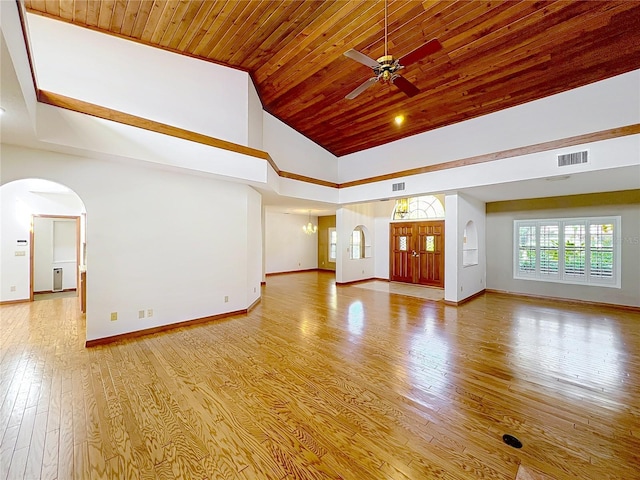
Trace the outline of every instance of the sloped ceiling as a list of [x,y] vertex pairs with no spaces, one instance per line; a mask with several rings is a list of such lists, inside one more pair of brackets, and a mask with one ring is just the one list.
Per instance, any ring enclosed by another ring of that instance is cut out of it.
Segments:
[[[315,0],[191,1],[25,0],[26,10],[157,47],[248,71],[254,80],[265,109],[338,157],[416,134],[500,110],[640,68],[640,2],[627,1],[413,1],[389,0],[388,5],[388,52],[399,58],[435,37],[444,48],[401,71],[402,75],[421,90],[411,99],[393,85],[376,84],[352,101],[343,97],[372,75],[371,69],[342,55],[351,47],[375,59],[384,54],[384,1],[319,1]],[[392,121],[400,113],[407,118],[401,127]]]

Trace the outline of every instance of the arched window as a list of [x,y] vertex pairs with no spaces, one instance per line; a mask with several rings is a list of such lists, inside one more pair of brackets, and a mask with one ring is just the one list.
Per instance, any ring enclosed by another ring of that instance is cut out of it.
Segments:
[[396,200],[396,204],[394,210],[392,218],[394,220],[436,219],[441,219],[445,217],[444,207],[441,202],[436,196],[430,195],[425,196],[411,197]]

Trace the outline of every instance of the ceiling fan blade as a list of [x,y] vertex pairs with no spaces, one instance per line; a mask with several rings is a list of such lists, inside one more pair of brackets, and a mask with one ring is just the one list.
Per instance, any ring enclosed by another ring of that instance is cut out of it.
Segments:
[[392,80],[395,86],[396,86],[409,97],[413,97],[421,91],[419,89],[405,78],[399,75],[398,75]]
[[437,39],[432,39],[426,43],[407,54],[398,60],[400,64],[406,67],[422,59],[427,56],[436,52],[443,48],[441,44]]
[[381,65],[375,60],[371,58],[366,55],[361,53],[354,49],[351,49],[344,53],[344,55],[358,62],[371,68],[376,68]]
[[363,83],[346,96],[345,95],[345,99],[351,100],[355,98],[367,89],[376,83],[378,79],[377,77],[373,77],[368,79]]

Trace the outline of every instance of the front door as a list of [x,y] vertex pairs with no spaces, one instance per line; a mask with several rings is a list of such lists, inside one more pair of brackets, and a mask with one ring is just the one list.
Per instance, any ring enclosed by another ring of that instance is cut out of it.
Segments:
[[444,221],[426,221],[424,222],[412,222],[392,223],[390,227],[390,280],[394,281],[439,287],[444,288]]

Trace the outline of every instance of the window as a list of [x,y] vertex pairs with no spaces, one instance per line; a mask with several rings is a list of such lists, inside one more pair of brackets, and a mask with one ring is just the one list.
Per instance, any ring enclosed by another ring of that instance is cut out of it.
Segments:
[[406,198],[396,200],[396,203],[392,217],[393,220],[406,220],[444,218],[445,216],[444,208],[440,200],[436,197],[432,195]]
[[329,261],[334,262],[336,261],[337,249],[337,233],[335,228],[328,228],[329,243]]
[[514,278],[539,280],[569,283],[620,287],[620,253],[616,239],[620,231],[620,216],[615,217],[514,221]]
[[364,258],[364,233],[361,227],[356,227],[352,232],[350,243],[350,259],[359,259]]

